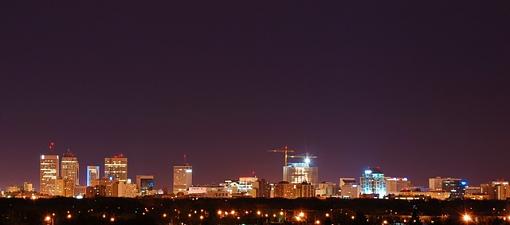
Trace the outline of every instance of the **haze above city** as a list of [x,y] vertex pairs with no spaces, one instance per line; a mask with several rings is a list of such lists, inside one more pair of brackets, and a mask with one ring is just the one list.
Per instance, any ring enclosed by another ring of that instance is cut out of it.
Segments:
[[49,139],[56,142],[56,153],[64,153],[68,147],[79,157],[82,172],[89,165],[103,165],[104,158],[120,152],[129,158],[129,177],[145,174],[156,175],[157,187],[170,187],[173,164],[182,163],[184,153],[193,167],[194,184],[221,182],[225,179],[255,174],[274,182],[281,181],[283,157],[267,151],[284,145],[318,156],[312,163],[319,168],[320,181],[338,182],[338,177],[359,177],[364,169],[379,165],[387,176],[409,177],[416,185],[425,185],[429,176],[449,176],[467,178],[472,184],[500,178],[509,179],[508,166],[510,139],[509,72],[510,32],[508,28],[508,3],[487,2],[483,4],[446,2],[424,5],[414,2],[342,3],[310,5],[298,2],[276,2],[263,6],[248,2],[224,3],[210,2],[200,6],[183,3],[155,3],[148,5],[106,2],[98,3],[57,3],[40,2],[30,5],[7,5],[1,9],[0,76],[0,149],[2,153],[0,187],[29,180],[37,186],[39,177],[39,155],[46,153]]

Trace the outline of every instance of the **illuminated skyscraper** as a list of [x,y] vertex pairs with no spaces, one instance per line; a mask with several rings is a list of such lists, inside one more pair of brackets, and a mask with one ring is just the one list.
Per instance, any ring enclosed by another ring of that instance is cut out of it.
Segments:
[[173,166],[173,192],[174,194],[181,193],[186,193],[188,189],[192,184],[192,166],[188,164],[183,164],[185,165],[179,165]]
[[385,180],[384,174],[382,172],[379,168],[371,168],[366,170],[365,170],[360,178],[361,192],[361,194],[366,195],[374,195],[380,198],[383,198],[387,193],[386,185]]
[[92,186],[92,182],[95,180],[101,179],[100,178],[100,166],[87,166],[87,187],[88,187]]
[[116,181],[121,181],[126,182],[128,179],[128,158],[125,157],[121,154],[108,158],[105,158],[105,166],[104,164],[105,172],[104,170],[105,177],[111,180]]
[[303,162],[291,162],[287,165],[283,167],[283,181],[285,181],[293,184],[308,183],[314,185],[318,184],[318,167],[314,167],[310,166],[311,162],[311,158],[305,157]]
[[57,194],[57,190],[56,181],[59,176],[59,155],[54,155],[49,154],[47,155],[41,155],[40,160],[40,188],[39,190],[41,194],[52,195],[52,196]]
[[68,152],[64,153],[62,158],[61,165],[61,176],[63,180],[64,184],[64,196],[69,197],[74,197],[74,193],[75,187],[79,185],[79,164],[78,159],[75,155],[68,151]]

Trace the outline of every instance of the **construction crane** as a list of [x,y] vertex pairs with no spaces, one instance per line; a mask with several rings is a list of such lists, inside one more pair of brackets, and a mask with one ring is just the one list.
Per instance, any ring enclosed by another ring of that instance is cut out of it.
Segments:
[[287,157],[292,158],[303,158],[305,162],[305,163],[309,164],[311,161],[311,159],[319,158],[316,156],[312,155],[308,153],[304,154],[306,155],[290,155]]
[[287,145],[285,146],[284,147],[275,149],[269,150],[269,152],[278,153],[284,153],[284,166],[287,166],[288,164],[288,157],[289,157],[288,153],[292,153],[296,151],[295,150],[289,149]]

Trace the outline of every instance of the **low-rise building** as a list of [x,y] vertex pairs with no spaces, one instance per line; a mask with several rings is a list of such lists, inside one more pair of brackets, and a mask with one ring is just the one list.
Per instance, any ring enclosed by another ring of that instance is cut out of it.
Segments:
[[229,198],[232,196],[231,195],[224,186],[210,186],[206,185],[208,186],[195,186],[189,187],[187,193],[189,197],[193,197],[212,198]]
[[315,197],[315,189],[313,185],[309,183],[307,183],[295,184],[284,181],[281,182],[275,185],[274,197],[277,198],[287,198],[291,199],[300,198],[306,198]]
[[339,195],[339,188],[337,184],[336,183],[328,182],[322,182],[318,184],[316,189],[315,194],[317,197],[326,198],[331,197],[335,197]]
[[360,187],[355,178],[340,178],[339,184],[340,190],[340,197],[342,198],[346,198],[350,199],[359,198],[360,194]]

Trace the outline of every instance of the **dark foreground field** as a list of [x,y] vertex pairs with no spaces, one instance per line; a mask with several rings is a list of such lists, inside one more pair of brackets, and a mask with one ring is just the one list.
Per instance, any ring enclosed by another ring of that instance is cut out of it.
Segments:
[[364,199],[351,200],[331,199],[326,200],[310,199],[287,200],[283,199],[202,199],[195,200],[187,199],[126,199],[112,198],[80,199],[57,198],[55,199],[27,200],[15,199],[0,199],[0,224],[18,225],[59,224],[91,225],[98,224],[154,225],[167,224],[334,224],[351,225],[372,224],[376,225],[395,224],[401,225],[428,224],[510,224],[510,201],[434,201],[372,200]]

